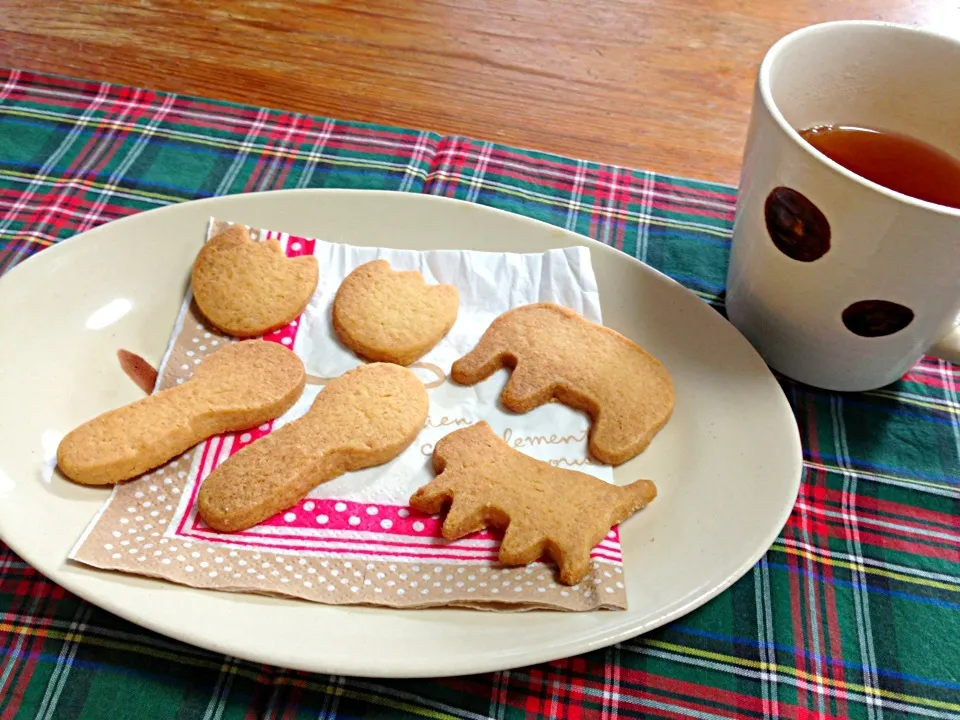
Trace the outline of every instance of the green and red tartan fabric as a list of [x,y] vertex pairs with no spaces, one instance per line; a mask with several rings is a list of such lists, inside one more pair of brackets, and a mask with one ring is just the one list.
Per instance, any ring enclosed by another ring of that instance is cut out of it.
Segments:
[[[313,675],[249,663],[179,643],[134,626],[80,600],[45,579],[0,543],[0,719],[22,718],[488,718],[845,718],[960,717],[960,368],[927,357],[899,382],[872,393],[827,393],[781,380],[800,427],[806,462],[800,495],[786,527],[764,558],[736,584],[704,607],[657,631],[588,655],[508,672],[430,681],[380,681]],[[517,149],[461,137],[341,121],[24,72],[0,70],[0,273],[61,239],[131,213],[202,197],[280,188],[320,187],[389,189],[454,197],[530,216],[606,242],[670,275],[720,311],[735,198],[734,188]]]

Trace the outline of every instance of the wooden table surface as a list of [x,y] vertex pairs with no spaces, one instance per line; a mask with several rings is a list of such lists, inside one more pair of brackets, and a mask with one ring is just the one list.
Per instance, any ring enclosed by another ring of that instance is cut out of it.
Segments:
[[879,19],[908,23],[960,34],[960,4],[955,0],[598,0],[387,0],[377,1],[215,0],[0,0],[0,66],[51,72],[336,117],[456,133],[605,162],[731,183],[737,182],[755,72],[764,52],[778,37],[805,25],[833,19]]

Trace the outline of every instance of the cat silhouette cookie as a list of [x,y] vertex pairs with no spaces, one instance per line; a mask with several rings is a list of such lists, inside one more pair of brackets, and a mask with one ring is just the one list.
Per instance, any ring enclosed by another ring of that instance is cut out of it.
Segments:
[[437,444],[432,458],[437,477],[414,494],[409,502],[412,508],[427,514],[437,514],[449,506],[442,528],[443,538],[454,540],[489,527],[505,530],[498,558],[505,565],[526,565],[548,555],[559,567],[561,582],[570,585],[579,583],[589,571],[591,550],[601,541],[612,527],[644,507],[656,497],[656,486],[650,480],[640,480],[626,486],[615,486],[581,472],[559,468],[530,457],[512,448],[484,422],[447,434]]
[[525,413],[553,399],[589,414],[592,420],[589,442],[590,454],[603,463],[618,465],[641,453],[671,416],[674,404],[674,389],[671,376],[660,362],[626,337],[606,327],[589,322],[571,309],[549,303],[540,303],[515,308],[497,317],[485,332],[474,349],[453,364],[451,376],[456,383],[472,385],[487,378],[502,367],[512,368],[512,374],[501,395],[501,403],[511,411]]

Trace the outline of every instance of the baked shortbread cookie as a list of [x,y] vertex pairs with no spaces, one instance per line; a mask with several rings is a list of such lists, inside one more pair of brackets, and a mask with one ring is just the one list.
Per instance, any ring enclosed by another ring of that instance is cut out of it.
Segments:
[[485,379],[502,367],[512,367],[512,375],[501,395],[503,405],[514,412],[525,413],[553,399],[587,413],[592,417],[589,447],[591,454],[603,463],[618,465],[641,453],[670,417],[674,404],[674,389],[670,375],[661,363],[629,339],[611,329],[589,322],[571,309],[549,303],[539,303],[516,308],[504,313],[494,320],[473,350],[452,365],[451,377],[457,383],[471,385]]
[[201,249],[194,263],[191,278],[194,297],[202,314],[214,327],[231,336],[241,338],[259,337],[291,322],[303,312],[318,285],[319,271],[317,259],[310,255],[287,258],[277,240],[254,241],[245,226],[233,225],[214,236]]
[[214,470],[204,481],[197,497],[200,517],[213,529],[228,533],[249,528],[294,505],[316,486],[348,472],[383,464],[393,459],[411,444],[426,423],[429,401],[425,387],[412,371],[394,364],[376,363],[358,367],[329,382],[319,394],[305,415],[245,447]]
[[410,507],[427,514],[437,514],[449,506],[442,528],[444,539],[455,540],[488,527],[505,530],[498,558],[505,565],[526,565],[548,555],[559,566],[561,582],[570,585],[579,583],[589,570],[591,550],[603,539],[611,528],[651,502],[658,492],[650,480],[640,480],[626,486],[616,486],[584,473],[556,467],[528,456],[512,448],[484,422],[447,434],[437,444],[432,458],[437,478],[413,494]]
[[452,284],[427,285],[418,271],[393,271],[386,260],[375,260],[359,266],[344,279],[334,299],[332,315],[334,328],[342,343],[366,360],[388,362],[406,366],[416,361],[436,345],[449,331],[456,321],[459,305],[459,293]]
[[75,482],[92,485],[114,484],[137,476],[161,465],[205,439],[221,433],[248,429],[274,419],[291,408],[304,389],[306,375],[302,361],[291,351],[276,343],[252,340],[227,345],[204,359],[190,380],[93,418],[67,434],[58,446],[57,459],[61,471]]

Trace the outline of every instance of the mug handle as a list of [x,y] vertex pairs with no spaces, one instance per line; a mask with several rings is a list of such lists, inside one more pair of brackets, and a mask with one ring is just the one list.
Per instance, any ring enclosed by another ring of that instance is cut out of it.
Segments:
[[928,350],[928,354],[956,364],[960,364],[960,325],[955,325],[951,331],[938,341]]

